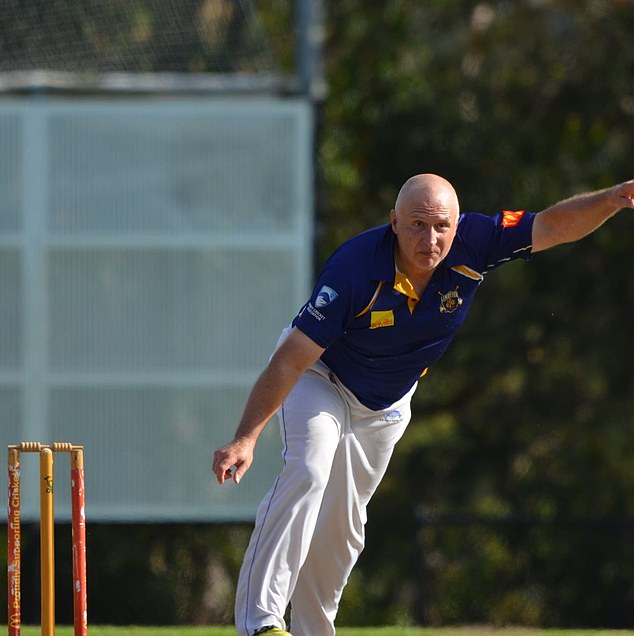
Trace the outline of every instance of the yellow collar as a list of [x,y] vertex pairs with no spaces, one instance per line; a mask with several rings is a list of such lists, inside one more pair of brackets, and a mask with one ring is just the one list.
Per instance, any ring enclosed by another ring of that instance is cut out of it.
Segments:
[[412,284],[406,275],[397,270],[396,269],[393,289],[407,296],[408,300],[407,303],[411,314],[413,313],[414,309],[419,301],[420,300]]

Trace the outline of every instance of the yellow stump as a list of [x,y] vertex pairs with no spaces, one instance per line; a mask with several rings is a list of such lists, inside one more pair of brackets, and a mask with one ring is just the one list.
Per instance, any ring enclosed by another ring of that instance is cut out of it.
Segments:
[[42,636],[54,636],[55,626],[54,551],[54,486],[53,453],[50,448],[43,448],[40,452],[40,531],[41,565],[41,630]]

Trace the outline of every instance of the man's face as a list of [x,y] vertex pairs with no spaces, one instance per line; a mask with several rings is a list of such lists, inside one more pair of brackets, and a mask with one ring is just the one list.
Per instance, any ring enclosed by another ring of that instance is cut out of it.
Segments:
[[398,242],[397,263],[404,273],[411,276],[422,275],[433,271],[448,254],[457,231],[458,217],[457,203],[450,197],[441,197],[423,200],[411,196],[399,206],[398,211],[391,210],[391,223]]

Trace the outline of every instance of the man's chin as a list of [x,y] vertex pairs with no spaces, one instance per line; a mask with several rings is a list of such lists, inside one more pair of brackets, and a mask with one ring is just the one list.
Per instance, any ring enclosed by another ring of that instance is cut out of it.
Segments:
[[436,256],[430,257],[424,259],[420,259],[418,263],[420,268],[424,270],[428,270],[430,271],[435,269],[440,263],[442,259]]

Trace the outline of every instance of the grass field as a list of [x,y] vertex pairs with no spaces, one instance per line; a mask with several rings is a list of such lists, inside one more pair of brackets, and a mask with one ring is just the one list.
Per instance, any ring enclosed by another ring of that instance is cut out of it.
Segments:
[[[634,631],[624,630],[547,630],[523,628],[498,628],[482,626],[447,628],[408,628],[402,627],[352,628],[341,628],[337,630],[338,636],[634,636]],[[89,636],[226,636],[235,635],[234,629],[230,627],[119,627],[104,626],[89,626]],[[40,627],[24,627],[21,633],[25,636],[36,636],[40,634]],[[56,636],[72,636],[73,631],[72,627],[57,627]]]

